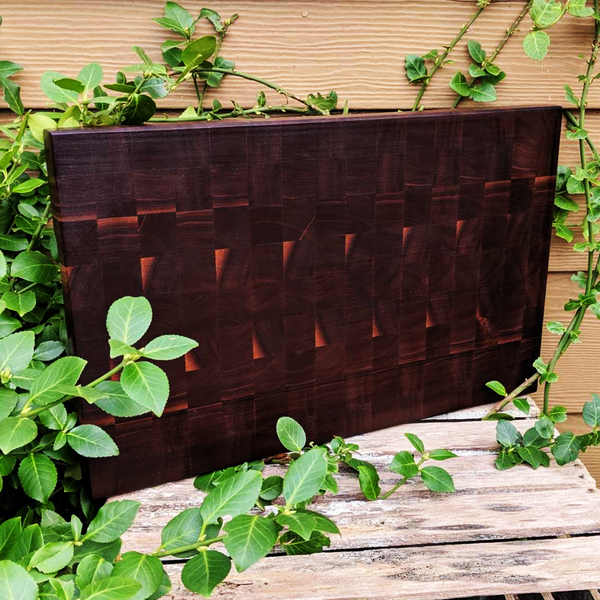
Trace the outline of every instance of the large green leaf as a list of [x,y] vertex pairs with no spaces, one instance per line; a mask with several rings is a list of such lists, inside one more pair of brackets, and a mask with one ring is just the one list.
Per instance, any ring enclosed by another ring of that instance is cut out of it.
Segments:
[[7,78],[24,69],[21,65],[20,65],[11,61],[7,61],[3,60],[4,61],[0,61],[0,78]]
[[141,584],[134,580],[117,577],[110,577],[92,583],[81,590],[80,600],[132,600],[141,588]]
[[151,363],[143,361],[128,364],[122,372],[121,383],[123,390],[136,402],[152,411],[157,416],[161,417],[169,395],[169,385],[168,378],[164,371],[157,366]]
[[76,582],[79,589],[82,589],[91,584],[102,579],[106,579],[110,576],[114,566],[98,555],[88,555],[79,564],[77,568]]
[[288,450],[294,452],[301,452],[306,444],[306,435],[302,427],[293,419],[289,417],[281,417],[278,421],[276,426],[277,436],[284,447]]
[[67,433],[67,439],[70,446],[80,455],[89,458],[97,458],[115,456],[119,454],[118,448],[108,433],[107,433],[99,427],[94,425],[81,425],[74,428]]
[[426,79],[428,75],[428,73],[425,61],[421,56],[415,55],[407,55],[405,58],[405,70],[406,76],[410,83],[414,83],[422,81]]
[[559,20],[563,14],[563,6],[559,0],[534,0],[530,12],[532,18],[536,26],[540,28],[546,28],[551,26]]
[[164,10],[165,17],[176,23],[183,30],[189,30],[193,27],[195,20],[187,10],[177,3],[172,1],[167,1]]
[[5,292],[2,296],[2,300],[6,305],[7,309],[17,312],[21,317],[33,310],[36,305],[36,297],[33,291],[29,290],[29,291],[20,293],[14,292]]
[[509,447],[514,445],[521,441],[521,435],[511,422],[503,420],[498,422],[496,429],[496,434],[497,440],[502,446]]
[[7,389],[0,389],[0,420],[4,419],[4,418],[9,416],[15,407],[18,400],[18,396],[15,391]]
[[140,503],[129,500],[122,500],[108,503],[101,508],[90,524],[84,539],[102,543],[112,542],[121,536],[131,525],[140,507]]
[[187,66],[194,62],[207,60],[214,53],[216,45],[216,40],[214,36],[205,36],[192,42],[185,47],[182,54],[182,59],[185,65]]
[[84,86],[84,92],[91,91],[102,83],[103,75],[103,71],[101,65],[98,63],[90,63],[82,68],[77,78]]
[[62,569],[68,565],[72,558],[74,553],[74,545],[70,542],[53,542],[44,545],[38,550],[34,554],[30,560],[29,565],[30,568],[35,568],[44,573],[53,573]]
[[43,74],[40,83],[42,91],[49,99],[59,103],[70,103],[78,101],[78,96],[77,92],[61,88],[54,83],[54,80],[59,79],[63,79],[65,76],[60,73],[52,71],[48,71]]
[[459,71],[454,74],[449,83],[450,88],[458,94],[463,97],[469,97],[471,93],[471,89],[468,83],[466,78],[462,72]]
[[[304,540],[309,540],[313,531],[315,530],[315,518],[311,512],[296,511],[291,513],[283,513],[277,516],[275,520],[279,524],[283,526],[287,526],[289,530],[294,532],[301,536]],[[227,525],[225,529],[227,530]]]
[[60,390],[61,386],[74,386],[78,381],[81,374],[87,363],[86,361],[80,358],[68,356],[58,359],[50,365],[34,380],[30,390],[30,400],[37,405],[44,406],[62,398],[65,394]]
[[221,553],[213,550],[208,550],[202,549],[199,555],[188,561],[183,568],[181,577],[182,581],[186,588],[205,597],[209,597],[216,586],[224,580],[229,573],[231,567],[231,563],[230,559]]
[[56,487],[57,479],[57,470],[52,460],[43,454],[39,453],[33,453],[21,461],[18,471],[18,476],[24,491],[27,495],[43,504],[47,502],[50,496]]
[[161,561],[156,557],[136,552],[126,552],[116,564],[111,575],[113,577],[119,577],[136,581],[142,585],[140,589],[135,595],[131,596],[131,600],[143,600],[154,593],[161,584],[163,575],[163,569]]
[[409,478],[414,477],[418,474],[419,470],[415,462],[413,454],[407,451],[401,451],[395,455],[390,466],[391,471],[402,475]]
[[548,51],[550,44],[550,38],[545,31],[530,31],[525,38],[523,42],[523,50],[529,57],[535,60],[540,61],[544,59]]
[[201,532],[203,521],[201,514],[200,508],[189,508],[180,513],[168,522],[161,532],[161,546],[163,550],[172,550],[192,544],[198,541]]
[[583,419],[585,423],[591,427],[600,427],[600,398],[597,394],[592,394],[592,400],[585,403],[583,409]]
[[0,559],[4,559],[8,557],[21,535],[21,517],[16,517],[6,521],[0,525]]
[[152,320],[152,310],[150,304],[146,298],[142,297],[123,297],[112,304],[107,315],[107,329],[110,337],[129,345],[135,344],[147,332]]
[[479,65],[483,64],[485,60],[486,56],[486,52],[482,47],[480,43],[474,40],[468,40],[467,46],[469,54],[474,61]]
[[45,283],[56,280],[58,276],[58,268],[51,258],[37,251],[24,251],[17,255],[11,267],[11,276],[18,277],[30,282],[37,283]]
[[109,414],[119,417],[132,417],[141,415],[150,411],[150,409],[136,402],[127,395],[123,390],[120,382],[116,381],[103,381],[94,388],[103,395],[94,402],[98,407]]
[[580,440],[571,432],[564,432],[557,437],[551,451],[557,463],[562,466],[574,461],[578,458],[580,447]]
[[24,446],[33,440],[37,434],[37,427],[34,421],[30,419],[20,419],[16,417],[9,417],[0,421],[0,448],[4,454],[9,454],[12,450]]
[[14,373],[24,370],[28,366],[32,359],[34,350],[35,335],[31,330],[10,335],[0,340],[0,372],[9,369]]
[[143,355],[147,358],[154,360],[172,360],[184,355],[192,349],[198,347],[198,343],[190,338],[174,335],[165,335],[154,339],[145,346],[143,350]]
[[201,507],[201,514],[205,523],[209,524],[216,523],[218,518],[228,515],[233,517],[249,511],[254,505],[259,497],[262,481],[261,472],[250,470],[238,473],[210,491],[204,500]]
[[[273,520],[255,515],[239,515],[225,525],[224,529],[227,535],[224,541],[225,546],[235,565],[238,572],[243,571],[268,554],[277,541],[277,528]],[[314,528],[314,520],[309,516],[304,516],[311,521]]]
[[292,505],[309,500],[319,492],[327,474],[327,461],[325,450],[318,448],[314,448],[292,463],[284,478],[283,491],[284,496],[288,505]]
[[3,96],[4,100],[12,111],[19,115],[23,115],[25,111],[23,103],[20,96],[20,86],[10,79],[0,77],[0,88],[2,88],[4,92]]
[[423,467],[421,471],[423,482],[429,490],[437,493],[446,492],[454,492],[455,490],[454,484],[451,475],[445,470],[439,467],[430,466],[428,467]]
[[123,110],[124,123],[128,125],[141,125],[150,119],[156,111],[156,105],[154,101],[150,96],[143,94],[132,94],[128,102]]
[[495,89],[493,85],[487,82],[480,85],[475,85],[471,87],[471,98],[476,102],[493,102],[497,100],[497,94]]
[[36,600],[38,597],[38,589],[35,581],[24,568],[10,561],[5,560],[0,562],[0,599],[5,600]]
[[368,500],[375,500],[379,497],[381,490],[379,483],[380,477],[375,467],[369,463],[361,461],[363,463],[358,466],[359,480],[359,485],[363,493]]
[[322,552],[324,547],[329,547],[331,543],[330,539],[318,531],[313,531],[310,540],[305,540],[294,532],[288,531],[281,537],[282,547],[287,555],[304,555],[318,553]]

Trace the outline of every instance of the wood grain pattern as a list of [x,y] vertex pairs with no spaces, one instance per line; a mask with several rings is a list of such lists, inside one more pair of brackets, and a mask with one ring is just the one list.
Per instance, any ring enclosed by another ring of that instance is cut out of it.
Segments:
[[[198,339],[201,347],[166,367],[173,387],[165,415],[159,420],[145,417],[118,422],[89,405],[82,408],[83,420],[106,426],[121,449],[120,457],[91,463],[94,494],[106,496],[269,455],[277,446],[273,432],[276,419],[286,413],[303,423],[312,439],[325,442],[334,433],[348,435],[492,400],[494,394],[483,385],[494,377],[513,387],[523,380],[539,352],[560,116],[556,108],[389,115],[124,129],[50,132],[53,213],[63,268],[68,324],[75,353],[88,360],[89,377],[95,378],[109,369],[103,317],[111,302],[124,295],[145,295],[153,305],[154,325],[148,336],[176,332]],[[148,435],[165,443],[148,448]],[[151,468],[139,469],[141,456]]]
[[[408,84],[403,72],[403,60],[407,54],[422,53],[449,43],[475,10],[475,0],[369,0],[363,3],[352,0],[215,0],[209,5],[227,16],[237,11],[240,15],[224,45],[223,56],[235,59],[238,69],[259,75],[288,87],[299,94],[336,89],[342,99],[348,98],[353,109],[409,108],[415,99],[416,89]],[[1,5],[4,19],[0,41],[3,58],[22,63],[26,71],[17,79],[23,83],[26,106],[43,108],[47,101],[38,88],[43,71],[54,70],[73,77],[85,63],[96,61],[102,64],[111,80],[119,68],[137,61],[130,46],[141,45],[156,60],[160,59],[160,43],[172,36],[151,20],[162,15],[164,2],[160,0],[87,0],[84,11],[77,0],[30,1],[26,3],[8,0]],[[499,102],[504,105],[565,103],[562,84],[576,82],[575,76],[583,70],[583,64],[577,57],[589,47],[593,26],[590,21],[566,17],[552,32],[552,45],[546,62],[540,63],[525,58],[520,43],[532,24],[528,18],[500,56],[498,63],[510,75],[499,87]],[[437,77],[425,99],[426,108],[450,107],[454,98],[447,84],[456,68],[465,69],[467,62],[466,41],[475,38],[491,53],[523,6],[523,0],[509,2],[496,1],[485,12],[452,55],[456,62]],[[231,97],[246,105],[253,105],[258,85],[231,79],[216,95],[226,104]],[[194,102],[193,86],[189,85],[161,104],[166,107],[184,107]],[[589,106],[600,107],[600,89],[593,88]],[[38,45],[26,43],[35,39],[44,45],[42,61]],[[201,6],[183,2],[192,12]]]
[[[455,450],[459,457],[443,464],[454,476],[457,492],[450,495],[432,495],[418,482],[410,481],[388,500],[369,502],[363,499],[354,475],[344,471],[336,475],[340,492],[336,497],[329,494],[315,501],[313,508],[333,518],[341,529],[341,537],[335,537],[325,555],[295,558],[272,555],[244,573],[232,575],[216,592],[216,598],[278,598],[347,600],[357,598],[456,598],[470,596],[469,600],[491,600],[488,595],[501,594],[492,600],[597,600],[597,591],[563,592],[599,585],[596,558],[586,560],[600,545],[598,506],[600,492],[580,461],[559,468],[552,460],[550,468],[534,470],[523,466],[499,473],[493,465],[495,444],[494,423],[479,421],[490,406],[445,415],[439,420],[428,420],[364,434],[349,440],[360,445],[364,458],[374,462],[382,474],[382,488],[387,489],[398,477],[386,470],[396,451],[412,449],[403,434],[408,431],[419,435],[429,448],[444,446]],[[142,504],[132,528],[124,535],[124,550],[153,551],[160,543],[160,530],[178,511],[199,505],[205,495],[194,489],[190,479],[125,495],[114,499],[134,498]],[[181,565],[169,564],[166,568],[177,583],[171,593],[175,600],[183,600],[191,597],[178,582]],[[522,416],[513,422],[522,432],[534,423]],[[266,474],[282,473],[281,467],[269,465]],[[555,539],[572,536],[571,540]]]

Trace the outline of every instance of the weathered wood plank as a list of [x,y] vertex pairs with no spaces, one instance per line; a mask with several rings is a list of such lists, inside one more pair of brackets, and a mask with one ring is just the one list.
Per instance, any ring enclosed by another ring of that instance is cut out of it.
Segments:
[[[226,583],[215,591],[215,598],[242,600],[292,599],[333,600],[369,599],[374,600],[425,600],[511,593],[515,594],[593,588],[600,586],[600,536],[563,539],[497,543],[475,543],[400,549],[394,548],[346,552],[333,552],[303,557],[269,557],[241,574],[231,573]],[[168,565],[167,569],[175,584],[171,594],[177,600],[196,598],[178,583],[182,565]]]
[[[364,2],[349,0],[215,0],[209,5],[228,17],[235,11],[241,14],[224,45],[223,56],[236,59],[238,69],[259,75],[288,87],[299,94],[334,89],[355,108],[387,108],[410,107],[416,95],[416,87],[408,85],[402,70],[403,59],[409,53],[422,53],[449,43],[475,9],[475,0],[371,0]],[[151,20],[162,15],[163,0],[88,0],[83,11],[78,0],[29,1],[25,4],[14,0],[4,2],[1,44],[2,58],[23,63],[26,71],[18,78],[24,85],[24,101],[31,107],[45,106],[46,101],[39,89],[40,75],[47,70],[56,70],[72,76],[86,63],[97,61],[104,65],[108,76],[113,77],[117,69],[137,61],[130,48],[134,44],[144,47],[153,58],[160,59],[160,43],[171,36]],[[564,103],[563,83],[575,83],[575,75],[582,71],[582,63],[577,57],[588,48],[592,33],[592,22],[568,17],[552,30],[552,44],[548,58],[542,64],[529,60],[523,54],[521,43],[531,24],[529,18],[501,54],[498,63],[510,76],[499,88],[499,100],[503,105]],[[466,40],[477,39],[489,52],[495,47],[523,6],[523,1],[495,2],[476,23],[452,56],[457,62],[436,78],[425,99],[426,108],[450,106],[454,97],[447,84],[454,70],[467,65]],[[224,101],[234,98],[243,103],[253,103],[258,85],[237,80],[227,82],[217,96]],[[169,98],[163,105],[184,107],[193,102],[193,86],[185,86],[184,91]],[[600,92],[595,90],[590,97],[590,106],[600,106]],[[28,39],[43,42],[43,56],[40,60],[39,44],[27,44]],[[192,10],[198,11],[199,5],[183,1]]]

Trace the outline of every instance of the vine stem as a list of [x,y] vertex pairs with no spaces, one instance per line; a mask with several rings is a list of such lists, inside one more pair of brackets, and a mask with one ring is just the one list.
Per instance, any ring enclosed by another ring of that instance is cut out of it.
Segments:
[[[37,408],[33,410],[28,410],[33,400],[29,399],[23,407],[18,418],[26,418],[30,419],[47,410],[53,407],[75,398],[79,396],[67,396],[46,405]],[[85,387],[94,387],[100,383],[110,378],[115,374],[121,371],[130,361],[123,360],[121,363],[94,381],[86,385]]]
[[180,554],[208,546],[214,543],[221,541],[227,537],[226,535],[222,535],[217,537],[207,540],[197,542],[193,544],[188,545],[178,548],[170,550],[163,550],[159,549],[150,555],[158,558],[162,558],[168,556]]
[[198,70],[198,73],[205,73],[216,72],[235,76],[259,83],[264,86],[275,91],[280,94],[288,98],[291,98],[322,115],[328,115],[328,112],[313,104],[286,90],[281,86],[272,83],[268,81],[250,74],[234,70],[215,67],[210,68],[212,69],[202,70]]
[[[411,478],[405,475],[398,483],[382,496],[378,499],[383,500],[388,498]],[[417,468],[421,466],[425,460],[423,456],[417,464]]]
[[47,223],[51,208],[50,202],[48,202],[41,217],[40,221],[37,226],[27,247],[27,251],[31,251],[38,240],[41,234]]
[[513,400],[517,397],[527,389],[536,382],[539,377],[539,373],[535,373],[522,384],[516,388],[500,402],[493,407],[483,418],[482,420],[491,420],[492,416],[500,411]]
[[[487,64],[493,64],[495,60],[512,36],[516,33],[519,26],[525,17],[529,12],[533,3],[533,0],[529,0],[513,23],[506,31],[504,36],[496,48],[490,56],[485,62]],[[458,94],[451,108],[457,108],[460,103],[464,98],[464,97]],[[474,82],[472,81],[470,85]]]
[[421,87],[411,110],[414,112],[419,110],[421,101],[427,88],[436,72],[442,67],[448,56],[464,36],[487,7],[490,3],[485,1],[471,17],[467,23],[462,26],[458,34],[447,47],[446,46],[444,51],[435,61],[427,78],[422,82]]
[[[600,22],[595,21],[594,39],[585,77],[580,100],[580,113],[578,121],[569,111],[566,111],[567,120],[584,130],[586,112],[587,98],[593,79],[593,71],[600,52]],[[571,334],[579,329],[587,310],[587,306],[580,306],[575,313],[570,323],[562,336],[548,365],[547,372],[552,374],[558,361],[570,346],[573,341]],[[600,255],[594,267],[595,250],[593,246],[588,252],[588,268],[586,278],[585,295],[589,294],[596,283],[600,270]],[[483,420],[487,420],[500,410],[539,378],[539,374],[535,374],[497,405],[485,416]],[[590,147],[595,159],[598,155],[591,140],[581,139],[579,143],[579,149],[581,166],[584,170],[587,164],[586,149],[586,142]],[[547,414],[549,410],[551,383],[547,380],[544,384],[543,414]],[[586,203],[586,216],[590,213],[591,199],[589,181],[584,179],[584,192]],[[593,245],[594,239],[593,223],[587,221],[588,242]],[[594,0],[594,10],[598,13],[600,0]]]
[[206,112],[199,115],[182,118],[176,117],[152,117],[149,122],[161,123],[168,122],[193,122],[223,119],[236,116],[241,116],[258,115],[270,113],[285,112],[306,114],[306,109],[284,105],[276,106],[255,107],[241,111],[234,110],[228,113],[225,113],[216,117],[211,112]]

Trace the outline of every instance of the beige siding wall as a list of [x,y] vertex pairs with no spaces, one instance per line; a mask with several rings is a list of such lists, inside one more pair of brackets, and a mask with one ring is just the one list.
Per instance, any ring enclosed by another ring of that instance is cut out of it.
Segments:
[[[416,89],[406,84],[402,67],[403,57],[410,53],[421,53],[448,43],[475,8],[475,0],[214,0],[208,5],[225,15],[241,14],[223,47],[222,55],[235,60],[238,69],[265,77],[299,94],[336,89],[342,100],[349,99],[351,109],[391,109],[411,107]],[[0,29],[0,59],[15,60],[26,68],[18,78],[23,87],[23,98],[27,107],[42,108],[47,104],[38,87],[41,74],[48,69],[74,76],[85,63],[100,61],[111,78],[119,67],[136,62],[131,45],[142,45],[154,59],[160,59],[160,43],[169,36],[151,19],[162,14],[163,0],[6,0],[0,8],[4,23]],[[524,57],[520,45],[530,23],[527,19],[519,33],[511,40],[496,62],[509,74],[498,90],[498,105],[564,104],[563,83],[577,86],[576,75],[584,70],[584,62],[577,56],[588,51],[591,35],[591,22],[567,17],[551,31],[553,43],[547,59],[539,64]],[[554,387],[554,400],[568,406],[575,419],[590,392],[600,390],[600,371],[597,367],[600,347],[600,321],[589,315],[583,326],[583,344],[572,348],[560,363],[561,382]],[[552,247],[546,313],[548,319],[566,320],[562,307],[567,298],[577,292],[569,278],[571,271],[585,268],[585,258],[572,252],[566,244],[555,238]],[[479,40],[488,51],[492,51],[523,6],[522,1],[494,1],[465,38]],[[451,57],[457,61],[442,72],[424,98],[427,109],[449,107],[453,98],[446,84],[453,70],[467,64],[465,47],[462,43]],[[258,85],[230,78],[217,95],[224,104],[232,98],[251,106]],[[600,84],[591,95],[588,128],[600,137]],[[161,103],[167,109],[183,108],[194,101],[190,86]],[[561,153],[561,163],[572,164],[577,160],[577,143],[564,141]],[[557,338],[545,335],[542,353],[547,359]],[[197,12],[203,6],[200,2],[182,1],[190,11]],[[590,461],[600,477],[600,454]]]

